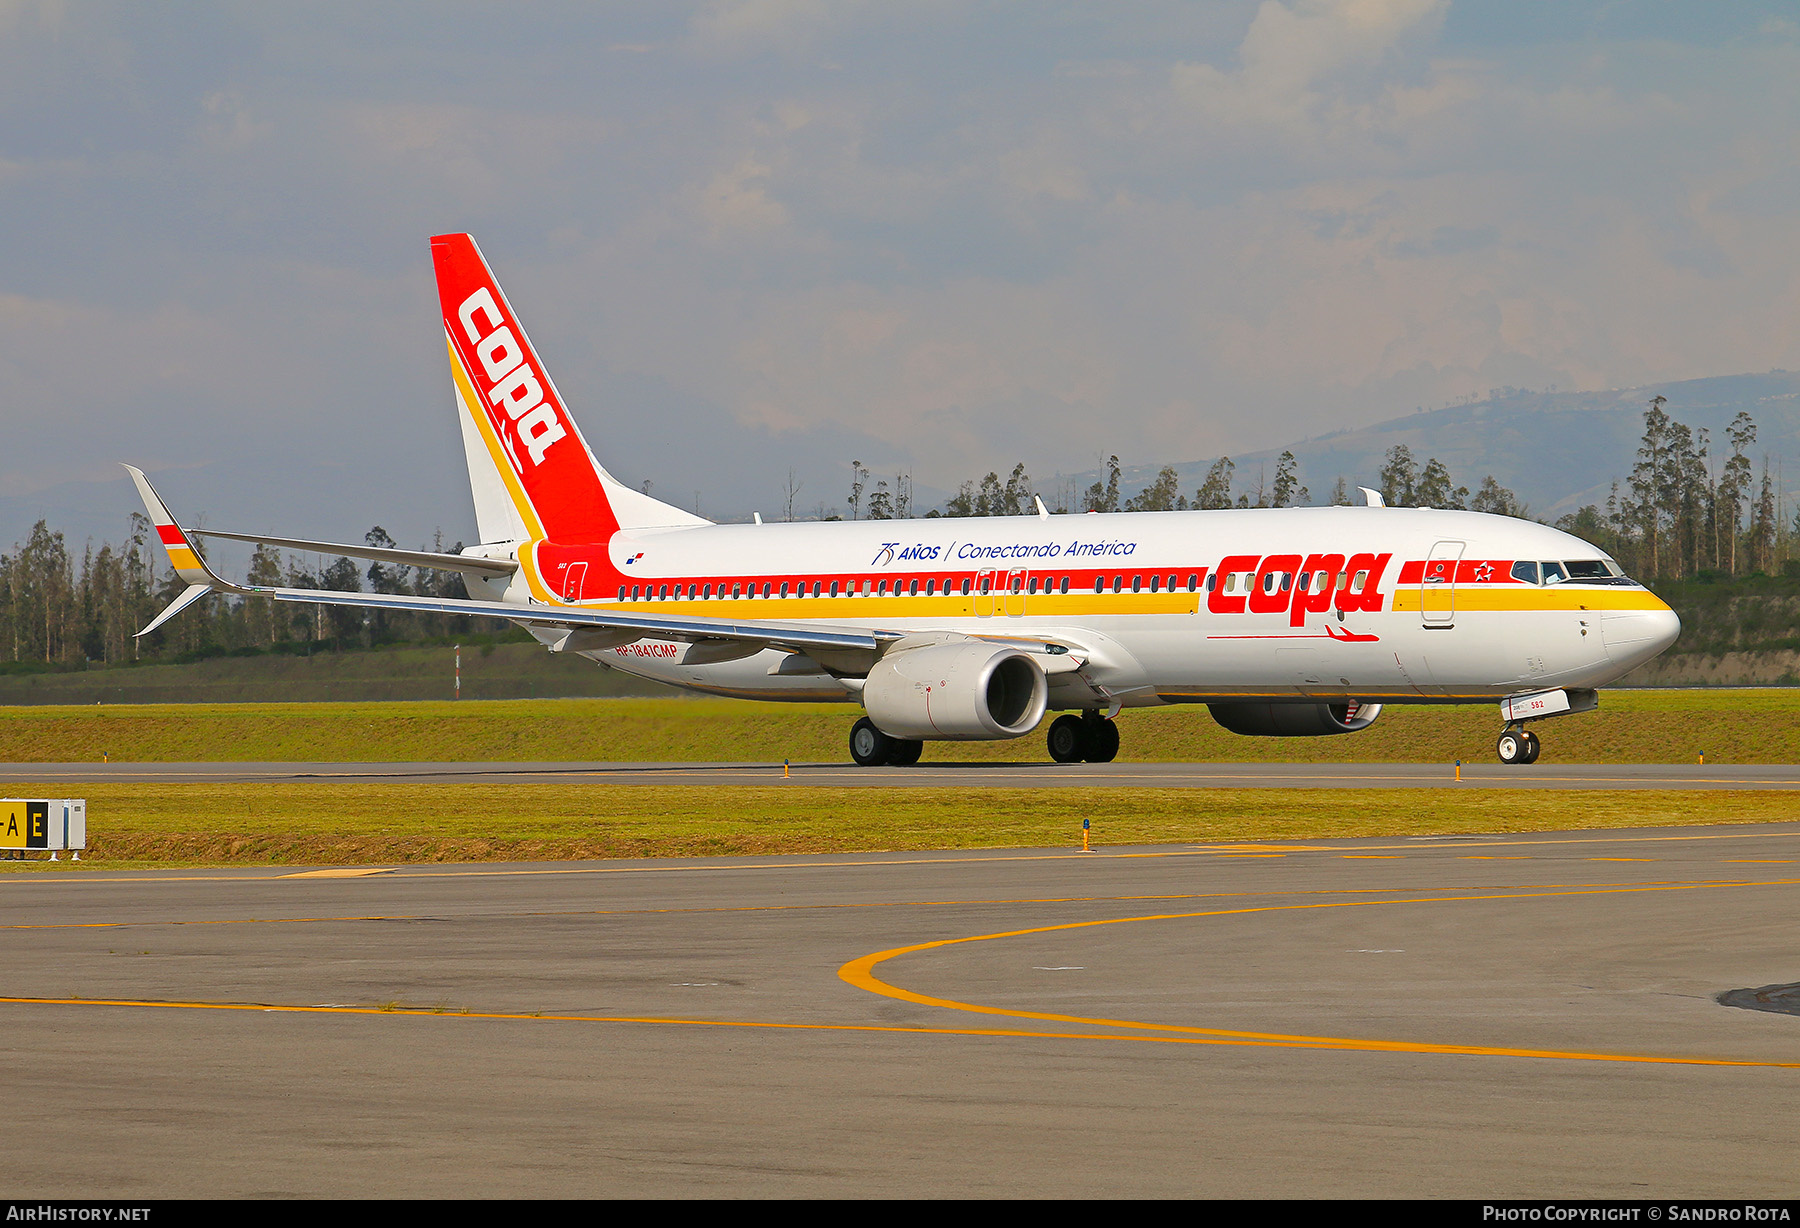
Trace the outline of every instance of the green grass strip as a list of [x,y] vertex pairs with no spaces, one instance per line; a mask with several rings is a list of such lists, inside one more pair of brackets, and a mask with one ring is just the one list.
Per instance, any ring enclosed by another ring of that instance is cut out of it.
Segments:
[[[285,782],[246,784],[99,784],[82,786],[89,803],[89,853],[80,866],[95,868],[218,864],[345,865],[1080,846],[1082,818],[1090,819],[1097,846],[1412,836],[1766,822],[1795,818],[1794,795],[1765,792],[1600,791],[1523,793],[1478,788],[1435,790],[1255,789],[845,789],[804,786],[619,786],[600,783],[456,784]],[[0,870],[73,869],[70,862],[0,862]],[[68,786],[18,786],[20,796],[63,794]]]

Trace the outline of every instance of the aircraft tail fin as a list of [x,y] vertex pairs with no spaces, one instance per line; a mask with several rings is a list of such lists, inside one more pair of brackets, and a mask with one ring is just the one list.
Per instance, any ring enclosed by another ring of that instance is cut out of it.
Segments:
[[481,540],[552,539],[567,542],[605,542],[620,528],[708,523],[620,484],[598,463],[471,235],[449,233],[431,238],[442,315]]

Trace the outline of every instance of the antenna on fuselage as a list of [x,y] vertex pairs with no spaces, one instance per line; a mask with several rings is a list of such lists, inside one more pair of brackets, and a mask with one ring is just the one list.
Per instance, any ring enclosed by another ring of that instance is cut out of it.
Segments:
[[1365,497],[1367,507],[1386,507],[1384,500],[1379,491],[1366,487],[1357,487]]

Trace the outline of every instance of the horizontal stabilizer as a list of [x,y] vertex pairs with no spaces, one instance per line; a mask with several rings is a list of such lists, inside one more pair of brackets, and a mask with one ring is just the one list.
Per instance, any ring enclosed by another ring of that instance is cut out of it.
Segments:
[[476,556],[383,548],[211,530],[192,530],[192,536],[224,539],[270,545],[288,549],[458,572],[481,576],[506,576],[517,570],[519,564],[513,559],[493,559]]

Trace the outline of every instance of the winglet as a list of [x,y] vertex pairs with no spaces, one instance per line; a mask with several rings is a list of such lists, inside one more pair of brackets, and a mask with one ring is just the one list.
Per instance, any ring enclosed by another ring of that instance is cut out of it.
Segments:
[[177,576],[188,583],[188,589],[136,636],[146,635],[212,590],[244,593],[252,591],[222,580],[207,567],[184,531],[174,519],[141,470],[129,464],[123,464],[135,484]]

